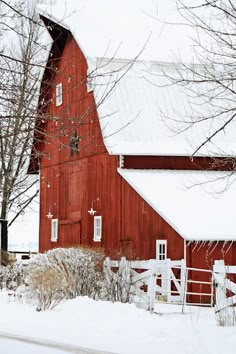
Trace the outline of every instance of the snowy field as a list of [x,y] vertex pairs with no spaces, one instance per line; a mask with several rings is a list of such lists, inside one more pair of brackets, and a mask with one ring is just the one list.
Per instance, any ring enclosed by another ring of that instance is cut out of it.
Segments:
[[[155,308],[156,313],[152,315],[142,309],[138,309],[132,304],[126,304],[94,301],[86,297],[80,297],[65,302],[54,309],[43,312],[37,312],[31,306],[17,302],[7,297],[5,293],[1,293],[0,300],[0,354],[20,353],[29,354],[64,354],[69,352],[61,350],[49,349],[31,344],[26,344],[3,339],[7,334],[36,339],[43,342],[56,342],[59,346],[84,347],[100,350],[102,353],[109,352],[127,354],[173,354],[220,354],[224,353],[235,354],[236,327],[220,327],[216,325],[213,310],[209,308],[186,307],[183,315],[180,307],[175,305],[159,305]],[[70,352],[78,353],[80,352],[71,350]]]

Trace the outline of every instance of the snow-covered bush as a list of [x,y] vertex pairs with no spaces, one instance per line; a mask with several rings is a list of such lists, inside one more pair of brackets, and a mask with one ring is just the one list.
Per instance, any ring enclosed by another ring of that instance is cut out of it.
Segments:
[[124,303],[126,303],[130,301],[131,294],[133,289],[132,284],[132,270],[129,261],[122,257],[119,266],[119,268],[111,270],[110,261],[108,257],[105,262],[105,266],[104,269],[105,273],[103,289],[104,289],[104,298],[109,301],[115,302],[118,301]]
[[1,287],[6,287],[9,289],[17,289],[17,294],[25,299],[37,304],[37,311],[55,308],[54,307],[63,300],[74,298],[77,296],[88,296],[94,299],[113,301],[128,302],[130,298],[132,274],[128,262],[121,262],[118,271],[111,271],[111,268],[107,267],[105,273],[103,270],[104,254],[100,251],[88,248],[78,247],[80,248],[57,248],[36,256],[32,260],[26,267],[19,268],[15,266],[9,267],[7,272],[5,267],[0,274]]
[[23,283],[24,275],[23,268],[22,266],[17,264],[12,264],[14,265],[4,266],[0,266],[0,289],[5,289],[14,291]]
[[48,251],[46,254],[40,254],[34,258],[27,268],[27,274],[25,282],[30,292],[38,302],[37,307],[38,310],[43,310],[55,307],[58,303],[64,299],[73,298],[79,295],[85,295],[95,299],[100,298],[103,286],[103,262],[104,256],[102,252],[93,250],[88,248],[59,248]]
[[63,289],[65,282],[64,276],[63,272],[59,272],[53,268],[51,269],[47,269],[47,271],[41,270],[37,270],[33,271],[30,277],[30,282],[29,287],[31,291],[31,295],[36,296],[37,300],[37,309],[38,311],[42,310],[46,310],[48,308],[54,308],[65,296]]

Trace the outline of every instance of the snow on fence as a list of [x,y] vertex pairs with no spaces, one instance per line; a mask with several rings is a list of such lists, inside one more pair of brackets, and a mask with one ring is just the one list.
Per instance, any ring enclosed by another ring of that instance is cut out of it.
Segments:
[[236,274],[236,266],[226,266],[223,260],[216,260],[213,267],[213,276],[215,291],[215,311],[218,318],[218,322],[222,325],[234,325],[236,322],[236,315],[235,311],[236,301],[236,283],[232,281],[232,277],[235,282],[236,278],[234,274]]
[[[185,260],[177,260],[175,261],[168,259],[161,261],[155,260],[129,261],[124,257],[122,257],[121,261],[113,261],[108,258],[107,257],[104,263],[104,270],[106,275],[111,278],[112,277],[124,285],[130,282],[129,297],[129,302],[144,303],[147,310],[153,313],[155,302],[162,301],[169,303],[183,304],[182,311],[185,304],[187,304],[187,296],[198,296],[200,299],[205,296],[207,305],[208,306],[213,303],[213,292],[211,271],[193,268],[187,268]],[[208,281],[195,280],[189,279],[189,274],[191,274],[195,271],[206,273],[208,271],[210,280]],[[208,292],[192,291],[192,287],[197,285],[210,288]],[[200,300],[194,304],[203,304]]]

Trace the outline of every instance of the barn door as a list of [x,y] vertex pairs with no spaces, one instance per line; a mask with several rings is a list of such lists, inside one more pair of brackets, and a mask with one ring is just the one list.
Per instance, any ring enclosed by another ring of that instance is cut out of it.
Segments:
[[82,183],[80,173],[78,172],[73,172],[72,166],[66,166],[68,171],[64,171],[60,176],[60,220],[64,220],[73,221],[80,219],[81,211],[82,200],[84,197],[84,191],[81,190],[84,189],[84,183]]
[[66,247],[70,246],[71,247],[80,245],[81,241],[81,226],[80,221],[76,221],[74,222],[66,222],[60,223],[60,234],[61,242],[62,247]]

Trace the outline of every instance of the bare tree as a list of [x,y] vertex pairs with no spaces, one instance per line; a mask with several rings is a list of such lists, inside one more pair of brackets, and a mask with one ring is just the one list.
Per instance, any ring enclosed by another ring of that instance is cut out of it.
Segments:
[[0,51],[0,74],[1,78],[0,89],[0,181],[0,194],[1,198],[0,213],[0,219],[7,219],[9,210],[14,211],[14,218],[9,222],[9,226],[32,200],[38,192],[31,192],[32,187],[37,183],[37,178],[30,177],[26,175],[35,122],[37,109],[40,75],[36,59],[40,47],[38,43],[39,37],[39,21],[34,11],[21,3],[10,5],[1,0],[0,4],[3,11],[0,24],[2,37],[4,35],[3,45]]
[[[220,139],[224,140],[224,134],[231,134],[236,121],[236,89],[235,85],[236,75],[236,67],[235,63],[236,51],[236,38],[235,34],[236,18],[236,4],[230,0],[204,0],[194,1],[176,0],[178,10],[182,16],[183,22],[177,24],[180,26],[187,26],[195,36],[192,39],[194,54],[194,59],[191,63],[187,63],[182,59],[178,59],[178,67],[174,75],[165,73],[172,84],[177,84],[183,87],[191,107],[185,117],[179,117],[179,132],[191,128],[195,125],[207,127],[207,133],[202,135],[202,139],[198,145],[194,147],[192,154],[193,156],[201,152],[206,148],[215,144],[220,156],[228,156],[229,153]],[[233,158],[231,156],[230,161],[230,169],[234,170],[236,166]],[[229,159],[227,158],[220,160],[229,169]]]

